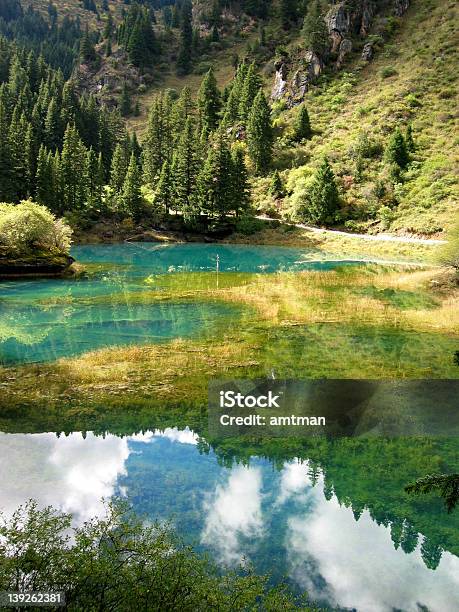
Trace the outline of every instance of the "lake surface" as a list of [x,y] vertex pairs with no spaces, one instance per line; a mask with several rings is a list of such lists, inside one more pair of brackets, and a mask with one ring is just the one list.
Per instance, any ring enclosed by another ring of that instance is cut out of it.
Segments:
[[[370,612],[459,610],[459,513],[447,514],[439,497],[411,498],[404,493],[404,485],[427,473],[459,471],[457,439],[350,439],[301,443],[293,439],[270,441],[214,440],[206,438],[206,426],[174,412],[161,422],[160,415],[123,408],[123,412],[98,414],[62,404],[62,411],[43,414],[41,407],[3,411],[0,400],[0,474],[0,507],[9,513],[30,497],[72,513],[77,524],[104,511],[101,498],[126,497],[137,511],[152,519],[171,519],[179,532],[201,550],[208,551],[222,567],[236,567],[245,557],[261,572],[271,573],[273,584],[285,578],[296,591],[306,590],[311,598],[326,606]],[[75,280],[8,281],[0,283],[0,365],[51,361],[104,347],[164,343],[176,338],[203,339],[218,343],[222,330],[257,346],[257,375],[280,378],[458,378],[458,370],[451,357],[457,349],[457,336],[382,324],[326,322],[282,327],[263,321],[251,307],[200,297],[200,290],[243,284],[252,273],[342,270],[346,274],[366,261],[293,248],[187,244],[168,245],[146,244],[77,246],[72,254],[89,268],[87,277]],[[348,288],[401,309],[436,308],[435,300],[421,292],[382,290],[373,286]],[[173,286],[188,294],[183,299],[160,299]],[[332,299],[334,286],[323,299]],[[289,286],[295,304],[295,286]]]
[[[0,365],[48,361],[110,346],[155,343],[176,338],[201,337],[216,333],[219,323],[224,324],[228,319],[237,320],[241,308],[219,303],[173,303],[134,304],[130,298],[131,294],[155,290],[155,285],[150,282],[154,275],[217,271],[217,256],[219,272],[266,273],[280,271],[295,271],[311,269],[329,270],[340,266],[357,265],[362,262],[355,260],[341,260],[312,251],[291,248],[193,244],[161,245],[155,243],[125,244],[119,245],[76,246],[72,253],[80,263],[88,265],[89,276],[77,280],[51,279],[0,282]],[[188,288],[194,288],[191,281]]]

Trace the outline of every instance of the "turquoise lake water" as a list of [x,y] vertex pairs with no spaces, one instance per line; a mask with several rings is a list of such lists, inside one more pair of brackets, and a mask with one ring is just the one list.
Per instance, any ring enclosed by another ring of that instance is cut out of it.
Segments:
[[[177,338],[202,337],[214,332],[219,322],[230,317],[236,320],[241,309],[220,303],[172,303],[142,305],[130,303],[130,292],[152,291],[152,286],[146,282],[151,275],[184,272],[207,272],[216,271],[218,255],[220,272],[254,272],[263,273],[312,269],[326,270],[345,265],[358,265],[357,261],[327,259],[311,251],[290,248],[195,244],[161,245],[154,243],[125,244],[117,245],[99,245],[74,247],[72,253],[79,262],[90,265],[88,277],[78,279],[49,279],[0,282],[0,365],[49,361],[109,346],[154,343]],[[116,304],[110,301],[111,296],[117,296]],[[90,301],[100,297],[97,304]]]

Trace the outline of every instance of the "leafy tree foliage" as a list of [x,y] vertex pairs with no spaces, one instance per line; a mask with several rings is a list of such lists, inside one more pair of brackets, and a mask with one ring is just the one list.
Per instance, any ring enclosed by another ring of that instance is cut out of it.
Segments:
[[48,507],[40,510],[35,502],[31,501],[15,512],[10,519],[1,516],[0,527],[1,546],[0,553],[0,588],[4,590],[25,591],[32,590],[65,591],[68,611],[92,610],[96,601],[98,609],[128,612],[140,610],[219,610],[229,612],[235,608],[243,610],[283,610],[287,611],[311,609],[302,598],[297,598],[282,586],[272,589],[268,586],[268,579],[243,570],[222,574],[207,560],[182,543],[168,526],[157,524],[149,525],[136,516],[124,505],[108,505],[106,517],[92,519],[79,528],[72,528],[70,516]]

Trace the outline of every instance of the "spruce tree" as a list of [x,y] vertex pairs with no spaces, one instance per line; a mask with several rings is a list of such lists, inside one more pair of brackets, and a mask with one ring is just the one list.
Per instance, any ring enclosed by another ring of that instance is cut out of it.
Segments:
[[86,188],[85,190],[86,150],[74,125],[69,125],[66,130],[61,158],[60,176],[62,183],[62,192],[63,198],[61,211],[75,211],[83,208],[85,204]]
[[35,195],[37,203],[44,205],[52,209],[53,191],[53,184],[52,167],[49,162],[48,153],[45,146],[41,145],[38,155],[36,177],[36,191]]
[[80,43],[80,58],[83,63],[90,63],[96,60],[97,56],[89,34],[88,26],[87,25]]
[[395,175],[399,176],[400,171],[405,169],[408,164],[410,159],[405,140],[399,128],[396,128],[388,142],[385,151],[385,158],[387,162],[392,168]]
[[232,160],[228,145],[221,129],[210,147],[204,164],[197,178],[196,189],[196,201],[200,212],[204,214],[210,219],[219,219],[223,217],[231,211],[234,203],[234,198],[232,190]]
[[145,139],[143,145],[143,165],[144,179],[147,184],[154,185],[157,181],[163,165],[164,161],[169,161],[171,157],[173,144],[171,136],[172,128],[172,107],[171,98],[163,92],[154,98],[150,108]]
[[220,108],[220,94],[214,74],[213,69],[210,68],[202,82],[199,90],[197,104],[199,117],[200,127],[204,132],[207,135],[216,129],[219,120],[218,115]]
[[272,175],[269,189],[269,193],[276,199],[282,198],[284,195],[284,190],[283,183],[278,170],[276,169]]
[[123,210],[130,214],[135,218],[139,218],[142,210],[141,175],[139,167],[136,159],[134,153],[132,153],[122,190],[121,199]]
[[126,146],[125,141],[117,144],[113,155],[110,173],[110,186],[115,194],[120,194],[122,191],[128,167],[129,162],[130,148]]
[[272,157],[272,152],[274,139],[272,126],[270,109],[262,90],[260,89],[256,97],[248,118],[247,129],[247,139],[249,155],[257,173],[265,173],[269,167]]
[[295,22],[297,18],[297,10],[298,12],[297,0],[280,0],[280,15],[282,24],[284,28],[288,28],[291,24]]
[[192,32],[192,10],[190,0],[185,0],[185,1],[182,7],[181,16],[181,21],[180,44],[177,62],[177,72],[182,75],[189,74],[191,67],[193,30]]
[[44,135],[45,143],[48,149],[53,150],[61,146],[62,142],[61,123],[60,111],[59,106],[55,97],[52,97],[46,114],[44,129]]
[[232,176],[231,180],[232,208],[237,216],[247,211],[250,205],[250,190],[248,180],[248,175],[245,160],[245,156],[243,148],[239,145],[234,147],[232,154]]
[[86,186],[86,197],[87,207],[94,212],[100,212],[102,205],[102,195],[104,183],[104,174],[101,154],[97,154],[91,147],[87,153],[85,182]]
[[312,133],[308,111],[306,105],[302,104],[296,116],[294,124],[294,131],[293,138],[295,142],[300,142],[308,139],[311,137]]
[[327,26],[325,22],[322,6],[320,0],[313,0],[309,5],[303,26],[302,33],[305,43],[307,49],[312,51],[322,58],[326,53],[329,47],[329,34]]
[[201,165],[201,161],[199,156],[198,141],[193,119],[190,116],[185,123],[185,127],[180,137],[173,157],[172,166],[173,195],[174,209],[182,212],[183,216],[186,221],[191,221],[198,216],[194,194],[197,175]]
[[311,223],[318,224],[332,223],[336,212],[339,208],[339,195],[334,175],[327,158],[325,157],[320,165],[309,191],[308,202],[305,212],[306,219]]
[[171,170],[170,163],[166,160],[163,165],[159,179],[154,200],[155,204],[164,209],[167,216],[172,203],[173,194]]
[[240,98],[238,111],[239,117],[244,124],[248,117],[254,103],[254,101],[261,87],[261,81],[258,75],[255,63],[251,63],[245,76],[240,92]]

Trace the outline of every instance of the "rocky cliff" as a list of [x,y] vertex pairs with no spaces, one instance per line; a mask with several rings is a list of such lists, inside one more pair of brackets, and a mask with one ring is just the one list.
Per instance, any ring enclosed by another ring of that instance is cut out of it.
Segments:
[[[322,56],[310,50],[297,51],[295,55],[284,55],[276,61],[275,66],[276,71],[271,96],[273,100],[284,99],[289,107],[294,106],[302,102],[305,94],[312,83],[317,80],[326,65],[331,65],[336,69],[340,69],[344,64],[351,51],[359,51],[363,61],[371,61],[375,51],[375,41],[379,38],[393,18],[401,17],[409,7],[410,0],[343,0],[334,3],[325,15],[325,21],[328,29],[330,42],[328,51]],[[374,32],[375,36],[370,37]]]

